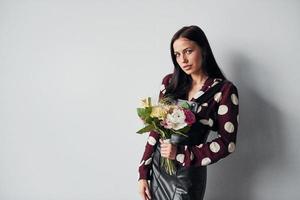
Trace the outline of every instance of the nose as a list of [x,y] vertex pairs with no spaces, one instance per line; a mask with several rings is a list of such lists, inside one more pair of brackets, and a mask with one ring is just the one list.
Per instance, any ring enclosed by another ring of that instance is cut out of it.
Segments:
[[179,63],[186,63],[188,61],[185,54],[182,54],[180,57],[179,61],[181,62]]

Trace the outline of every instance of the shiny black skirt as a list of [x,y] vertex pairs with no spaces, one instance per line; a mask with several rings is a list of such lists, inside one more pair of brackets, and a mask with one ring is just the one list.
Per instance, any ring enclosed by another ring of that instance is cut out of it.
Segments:
[[178,164],[177,164],[176,168],[177,168],[175,175],[170,175],[165,172],[164,168],[161,167],[160,145],[158,144],[153,156],[152,164],[152,168],[150,176],[150,189],[152,200],[203,200],[204,195],[206,186],[207,172],[207,166],[201,167],[191,167],[185,168]]

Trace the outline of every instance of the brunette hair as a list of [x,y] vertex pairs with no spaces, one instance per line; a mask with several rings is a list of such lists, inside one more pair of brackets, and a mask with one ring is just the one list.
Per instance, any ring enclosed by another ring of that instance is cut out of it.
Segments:
[[218,65],[214,57],[208,41],[206,36],[202,29],[194,25],[189,26],[185,26],[176,32],[172,38],[170,45],[170,49],[172,61],[174,65],[174,69],[172,77],[166,89],[165,96],[169,96],[173,98],[184,98],[189,90],[191,86],[192,80],[191,76],[186,74],[180,67],[176,60],[176,57],[174,53],[173,44],[177,39],[182,38],[186,38],[194,42],[200,47],[202,56],[202,66],[203,72],[207,75],[212,78],[220,78],[226,80],[224,75]]

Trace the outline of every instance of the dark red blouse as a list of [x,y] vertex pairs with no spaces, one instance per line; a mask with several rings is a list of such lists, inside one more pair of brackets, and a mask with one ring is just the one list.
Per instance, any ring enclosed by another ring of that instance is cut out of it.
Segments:
[[[214,163],[234,152],[236,145],[236,138],[239,120],[239,109],[238,92],[236,87],[231,81],[226,81],[218,92],[215,93],[211,99],[200,105],[196,113],[199,120],[195,123],[200,123],[208,129],[208,134],[210,130],[218,132],[218,137],[211,141],[205,143],[192,146],[178,146],[176,158],[176,161],[184,167],[195,166],[206,166]],[[160,136],[157,132],[151,131],[149,135],[141,161],[139,165],[139,179],[149,179],[153,154]],[[216,83],[221,81],[221,79],[208,78],[201,89],[196,93],[192,99],[194,101],[216,84]],[[169,83],[172,77],[172,74],[168,74],[163,79],[160,90],[159,97],[162,97],[165,92],[165,89]]]

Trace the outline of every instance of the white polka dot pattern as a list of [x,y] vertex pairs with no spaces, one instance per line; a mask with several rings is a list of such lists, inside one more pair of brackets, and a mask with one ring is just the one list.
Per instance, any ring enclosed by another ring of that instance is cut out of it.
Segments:
[[160,88],[160,90],[164,95],[166,91],[165,85],[163,83]]
[[214,122],[210,117],[209,119],[208,124],[211,128],[213,126]]
[[205,125],[207,125],[211,127],[212,127],[214,122],[210,117],[207,121],[207,119],[201,119],[200,122]]
[[216,85],[217,83],[218,85],[218,82],[214,82],[211,86],[212,87]]
[[[217,134],[213,141],[203,141],[192,147],[183,145],[178,151],[174,161],[183,166],[189,167],[194,165],[198,167],[199,165],[204,166],[210,165],[212,163],[216,162],[236,150],[235,139],[239,124],[239,117],[238,113],[239,99],[238,92],[234,85],[228,82],[224,82],[224,86],[221,82],[221,89],[213,94],[212,92],[212,97],[205,102],[200,103],[195,113],[198,125],[204,129],[213,131]],[[153,152],[155,151],[155,147],[159,142],[159,137],[156,133],[152,132],[148,138],[145,152],[140,163],[140,176],[146,180],[149,168],[144,165],[150,166],[153,162]],[[205,87],[205,91],[209,91],[209,88],[213,88],[220,84],[219,79],[215,79],[213,83],[212,78]],[[167,87],[170,80],[165,78],[162,83],[160,89],[160,94],[165,93]],[[202,98],[205,92],[198,90],[193,96],[194,99]],[[151,152],[152,156],[150,156]]]
[[220,148],[220,145],[216,142],[212,142],[209,146],[210,150],[214,153],[215,153],[219,152]]
[[196,99],[200,97],[204,92],[200,90],[201,91],[199,91],[196,93],[195,94],[193,97],[195,98],[193,99]]
[[142,160],[140,164],[139,163],[139,167],[143,165],[145,161],[146,160]]
[[214,95],[214,99],[217,103],[218,102],[221,100],[222,93],[220,92],[219,92]]
[[203,166],[209,165],[211,163],[211,159],[207,157],[206,157],[202,159],[201,164]]
[[220,105],[218,109],[218,113],[219,115],[223,115],[227,113],[228,111],[228,107],[225,105]]
[[230,122],[229,121],[224,124],[224,129],[229,133],[233,133],[234,131],[234,125]]
[[201,119],[200,122],[205,125],[208,125],[208,120],[206,119]]
[[197,113],[201,112],[202,108],[200,105],[197,110]]
[[208,103],[203,103],[202,106],[207,107],[208,105]]
[[149,165],[151,163],[152,159],[152,157],[151,157],[145,161],[145,165]]
[[238,99],[237,95],[233,93],[231,96],[231,100],[234,105],[238,105]]
[[150,136],[148,138],[148,143],[153,146],[155,145],[157,141],[156,140],[154,137]]
[[192,151],[190,155],[190,160],[192,161],[194,159],[194,155]]
[[184,156],[185,158],[184,154],[179,154],[176,156],[176,160],[181,163],[185,162],[184,161]]
[[229,143],[228,148],[228,152],[233,153],[235,150],[235,144],[236,143],[233,142]]

